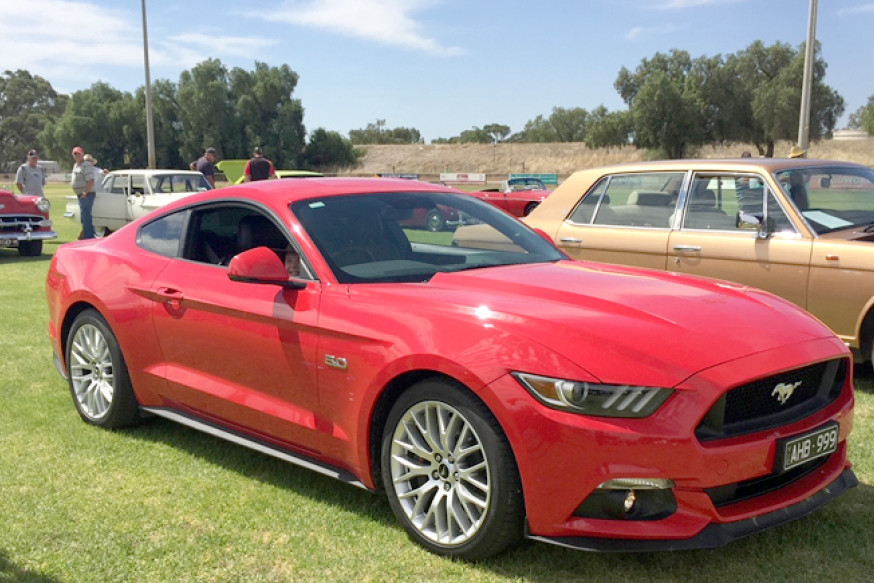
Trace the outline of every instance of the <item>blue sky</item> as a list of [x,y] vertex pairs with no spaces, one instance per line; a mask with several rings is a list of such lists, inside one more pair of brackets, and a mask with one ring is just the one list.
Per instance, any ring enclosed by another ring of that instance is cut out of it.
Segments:
[[[554,107],[625,109],[613,85],[620,67],[635,68],[642,59],[676,48],[688,51],[693,57],[733,53],[760,39],[768,45],[781,40],[797,48],[807,35],[809,0],[317,0],[204,1],[146,0],[152,79],[178,80],[180,72],[208,58],[218,58],[227,66],[253,70],[256,59],[275,67],[286,63],[301,76],[295,95],[305,107],[304,123],[309,131],[322,127],[345,134],[382,118],[389,127],[416,127],[426,140],[459,135],[463,130],[492,123],[507,124],[514,133],[538,115],[548,116]],[[0,0],[0,70],[24,69],[47,79],[57,91],[72,93],[100,80],[118,89],[132,92],[144,84],[141,2],[136,0]],[[847,114],[865,104],[874,91],[874,51],[869,42],[874,23],[874,0],[829,0],[819,2],[817,33],[828,68],[825,80],[846,99]]]

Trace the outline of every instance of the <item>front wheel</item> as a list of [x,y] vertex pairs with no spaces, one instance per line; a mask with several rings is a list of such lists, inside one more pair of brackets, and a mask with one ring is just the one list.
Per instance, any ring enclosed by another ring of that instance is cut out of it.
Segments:
[[107,322],[97,311],[89,309],[82,312],[74,320],[68,336],[66,351],[69,384],[74,403],[81,417],[88,423],[106,428],[117,428],[132,424],[138,419],[138,406],[131,384],[127,368],[118,343]]
[[383,437],[381,463],[383,480],[393,512],[413,540],[433,553],[468,560],[477,560],[499,553],[522,539],[524,515],[523,500],[517,468],[508,442],[499,425],[486,407],[462,388],[445,381],[420,382],[402,395],[390,412]]
[[527,216],[537,207],[539,203],[533,202],[527,205],[524,210],[524,215],[522,216]]

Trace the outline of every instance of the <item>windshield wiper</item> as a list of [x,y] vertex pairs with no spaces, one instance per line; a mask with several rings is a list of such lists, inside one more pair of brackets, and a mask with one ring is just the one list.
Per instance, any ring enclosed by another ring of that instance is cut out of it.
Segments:
[[872,223],[868,225],[863,229],[863,232],[868,233],[874,232],[874,223]]

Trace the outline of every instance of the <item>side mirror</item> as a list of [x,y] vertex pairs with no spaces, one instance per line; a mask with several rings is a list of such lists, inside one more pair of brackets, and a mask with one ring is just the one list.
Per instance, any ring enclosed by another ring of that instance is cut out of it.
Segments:
[[249,283],[281,285],[286,288],[301,289],[306,287],[305,282],[289,280],[289,274],[283,263],[273,251],[266,247],[260,246],[240,253],[232,258],[229,264],[228,278],[233,281]]
[[776,224],[773,218],[769,217],[764,217],[760,214],[756,213],[749,213],[741,211],[738,215],[737,223],[739,228],[744,229],[757,229],[757,239],[762,240],[769,239],[774,233]]

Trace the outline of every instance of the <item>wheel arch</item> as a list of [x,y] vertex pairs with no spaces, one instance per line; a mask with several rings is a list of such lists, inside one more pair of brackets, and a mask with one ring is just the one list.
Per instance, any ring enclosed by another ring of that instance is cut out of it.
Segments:
[[[477,392],[461,381],[444,372],[426,369],[419,369],[404,372],[391,379],[384,387],[375,402],[370,415],[368,434],[368,449],[371,477],[377,491],[383,491],[380,448],[387,418],[392,407],[402,394],[418,383],[427,380],[442,380],[454,386],[479,402],[489,413],[505,437],[512,457],[512,462],[518,467],[518,460],[511,441],[499,418]],[[522,497],[524,506],[524,491]]]
[[874,348],[874,305],[869,305],[859,327],[859,350],[860,362],[870,362],[873,366],[872,357],[872,348]]
[[80,313],[92,308],[106,320],[106,317],[97,306],[86,301],[77,301],[69,306],[64,315],[60,331],[60,337],[61,357],[64,362],[64,367],[68,372],[67,353],[67,346],[69,333],[73,323]]

